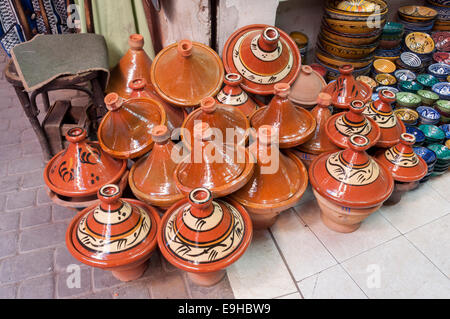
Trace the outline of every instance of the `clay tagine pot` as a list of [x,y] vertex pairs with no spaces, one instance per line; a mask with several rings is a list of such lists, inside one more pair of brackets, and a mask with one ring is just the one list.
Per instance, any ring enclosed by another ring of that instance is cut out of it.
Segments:
[[229,73],[225,75],[224,81],[225,85],[223,89],[217,94],[216,98],[218,102],[227,105],[235,107],[242,111],[246,116],[250,116],[257,108],[256,102],[244,91],[243,91],[239,84],[242,83],[242,78],[240,74],[234,73]]
[[341,148],[348,148],[349,138],[354,134],[366,136],[369,140],[369,148],[375,145],[378,141],[381,134],[380,129],[376,122],[371,118],[363,114],[365,107],[364,102],[359,100],[355,100],[350,105],[349,111],[334,114],[327,122],[325,129],[326,134],[334,144]]
[[105,98],[105,102],[108,112],[103,118],[98,129],[98,140],[103,150],[115,157],[124,159],[140,157],[150,150],[154,144],[150,134],[151,129],[157,125],[166,125],[166,114],[162,105],[157,100],[146,98],[132,98],[125,100],[116,93],[110,93]]
[[220,197],[228,195],[234,192],[244,186],[252,176],[254,169],[254,160],[248,150],[239,145],[225,143],[213,139],[213,132],[209,125],[203,121],[195,125],[193,132],[194,140],[189,155],[184,158],[177,166],[174,172],[174,178],[178,187],[184,194],[188,194],[192,190],[197,187],[207,187],[213,193],[214,197]]
[[308,109],[313,107],[316,103],[318,95],[323,89],[327,85],[324,79],[319,73],[315,71],[308,65],[301,66],[301,70],[297,78],[291,87],[291,91],[289,95],[289,99],[294,103],[298,105]]
[[275,27],[261,24],[254,24],[240,28],[232,34],[225,44],[222,56],[223,56],[224,66],[227,73],[239,73],[243,78],[242,87],[248,92],[261,95],[269,95],[273,93],[275,84],[280,83],[287,83],[291,85],[297,77],[301,66],[301,60],[300,53],[294,41],[283,31]]
[[112,69],[106,93],[116,92],[122,97],[126,99],[130,97],[132,91],[129,85],[131,81],[137,78],[144,78],[150,84],[150,69],[152,61],[145,51],[143,50],[144,42],[143,36],[139,34],[131,34],[128,41],[130,48],[120,60],[118,64]]
[[131,199],[121,199],[121,190],[117,185],[108,184],[99,189],[98,195],[101,204],[91,206],[78,213],[71,222],[66,233],[66,244],[69,251],[76,259],[85,264],[111,271],[116,278],[122,281],[130,281],[141,277],[148,265],[147,261],[157,245],[157,233],[160,222],[159,216],[156,210],[150,206],[137,200]]
[[363,82],[355,80],[352,74],[354,68],[350,65],[343,65],[339,70],[340,74],[336,81],[331,82],[324,88],[323,92],[330,94],[332,97],[332,105],[337,108],[344,109],[348,109],[352,101],[356,100],[360,100],[365,103],[369,102],[372,96],[372,88],[367,84]]
[[224,72],[222,61],[215,51],[203,44],[187,40],[183,40],[166,47],[158,53],[153,62],[151,69],[151,79],[155,89],[160,96],[169,103],[181,107],[191,107],[199,105],[201,99],[208,96],[215,96],[221,88],[223,82]]
[[163,256],[176,267],[186,271],[191,281],[198,285],[205,286],[210,286],[219,282],[225,275],[225,268],[240,258],[250,244],[252,237],[252,223],[245,209],[231,198],[213,200],[212,192],[205,188],[195,188],[190,193],[188,197],[173,205],[164,215],[158,233],[158,244]]
[[394,146],[400,142],[400,135],[406,132],[406,128],[402,121],[397,119],[397,116],[393,113],[391,104],[395,102],[396,96],[392,91],[386,90],[379,91],[379,99],[373,102],[369,102],[363,112],[364,115],[373,119],[379,126],[381,133],[380,138],[376,144],[377,147],[385,148]]
[[132,166],[129,176],[129,184],[134,195],[139,199],[149,204],[157,206],[166,209],[172,205],[185,197],[178,189],[173,178],[173,173],[177,164],[171,157],[173,151],[176,146],[170,139],[170,133],[167,127],[162,125],[158,125],[153,128],[151,132],[152,139],[155,143],[151,152],[146,156],[141,158]]
[[246,185],[230,196],[244,206],[250,214],[255,229],[264,229],[272,226],[281,212],[294,206],[298,203],[306,189],[308,182],[308,175],[305,167],[301,160],[288,150],[284,153],[279,151],[277,143],[277,138],[276,129],[268,125],[263,125],[258,130],[257,139],[249,148],[251,152],[257,161],[254,173]]
[[286,83],[277,83],[274,87],[274,93],[275,95],[268,105],[259,109],[252,114],[250,118],[250,123],[253,128],[257,129],[263,125],[270,125],[279,129],[279,148],[291,148],[299,145],[307,141],[313,136],[316,126],[316,121],[310,112],[299,106],[295,106],[288,98],[290,91],[290,86]]
[[379,209],[392,193],[394,188],[394,181],[391,174],[387,168],[377,160],[369,156],[366,151],[369,147],[369,139],[362,135],[353,135],[348,140],[349,148],[333,153],[324,153],[314,160],[309,169],[309,175],[314,194],[321,210],[321,218],[325,225],[332,230],[345,233],[353,232],[360,227],[361,222],[371,214]]
[[419,181],[427,174],[428,170],[427,164],[421,157],[417,156],[412,147],[415,142],[415,138],[414,134],[402,133],[400,143],[390,148],[376,156],[377,160],[387,167],[391,173],[395,182],[394,192],[388,200],[383,204],[388,205],[393,205],[399,202],[403,194],[404,193],[415,188],[419,185]]

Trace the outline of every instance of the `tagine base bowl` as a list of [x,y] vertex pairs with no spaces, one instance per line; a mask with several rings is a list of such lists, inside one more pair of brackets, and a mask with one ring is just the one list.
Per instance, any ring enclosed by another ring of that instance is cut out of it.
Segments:
[[129,265],[128,267],[124,267],[109,269],[114,277],[119,280],[123,282],[126,282],[135,280],[141,277],[144,273],[148,267],[148,259],[136,264]]
[[413,182],[401,183],[395,182],[394,189],[394,190],[392,194],[384,203],[385,206],[391,206],[396,204],[399,203],[403,195],[403,194],[416,188],[419,186],[420,181],[417,181]]
[[222,280],[226,274],[226,269],[216,271],[212,272],[197,273],[189,272],[188,271],[187,275],[189,279],[190,280],[195,284],[199,286],[208,287],[212,286],[216,284]]

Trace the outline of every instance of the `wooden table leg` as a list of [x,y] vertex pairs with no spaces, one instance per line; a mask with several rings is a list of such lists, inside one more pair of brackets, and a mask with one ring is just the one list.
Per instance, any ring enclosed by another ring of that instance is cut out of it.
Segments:
[[103,117],[107,112],[106,106],[104,100],[104,94],[99,81],[98,77],[95,78],[91,80],[91,81],[93,97],[93,102],[96,108],[97,117]]

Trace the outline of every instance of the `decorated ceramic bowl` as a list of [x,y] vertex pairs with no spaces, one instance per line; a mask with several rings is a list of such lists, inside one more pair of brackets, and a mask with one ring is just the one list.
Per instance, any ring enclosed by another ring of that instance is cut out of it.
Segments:
[[440,98],[441,99],[446,100],[450,100],[450,83],[448,82],[441,82],[436,84],[432,87],[432,91],[438,94]]
[[372,33],[366,34],[348,34],[336,32],[324,23],[323,23],[321,27],[321,33],[325,38],[329,38],[340,43],[345,43],[353,45],[364,45],[371,44],[375,42],[379,39],[380,35],[380,31],[376,31]]
[[396,94],[396,98],[397,106],[413,108],[415,108],[420,105],[421,101],[421,97],[416,94],[408,92],[400,92]]
[[440,119],[440,113],[431,107],[427,106],[420,106],[415,110],[418,112],[419,116],[419,123],[422,124],[432,124],[434,125],[438,123]]
[[396,69],[396,67],[394,63],[388,60],[384,59],[377,59],[373,62],[373,66],[376,73],[393,73]]
[[430,106],[434,104],[435,102],[439,100],[439,95],[431,91],[427,90],[418,90],[416,94],[420,96],[423,105]]
[[425,136],[421,130],[416,127],[412,126],[407,126],[406,128],[406,132],[415,136],[415,142],[414,146],[420,146],[425,140]]
[[376,74],[375,80],[379,85],[388,86],[392,86],[396,84],[397,82],[396,78],[392,75],[390,74],[382,73],[377,75]]
[[396,70],[394,74],[398,81],[411,81],[416,79],[416,77],[415,73],[409,70],[405,69]]
[[330,39],[319,36],[318,41],[323,49],[327,52],[335,56],[347,59],[357,59],[366,57],[375,51],[378,45],[376,42],[372,44],[364,45],[354,45],[343,43],[339,43],[334,41]]
[[450,65],[443,63],[434,63],[436,64],[431,64],[428,68],[428,72],[433,75],[440,80],[441,80],[445,81],[447,76],[450,75]]
[[430,89],[433,85],[439,82],[439,81],[436,77],[431,74],[419,74],[416,79],[417,81],[418,82],[426,88]]
[[439,127],[443,132],[444,130],[445,136],[445,137],[448,141],[450,138],[450,124],[442,124],[444,125],[440,125]]
[[373,89],[377,87],[378,85],[378,83],[372,78],[368,76],[362,75],[355,78],[357,79],[355,80],[363,82],[370,86]]
[[438,63],[441,63],[450,64],[450,52],[435,52],[433,55],[433,60]]
[[420,146],[415,146],[417,147],[413,147],[413,151],[419,156],[426,162],[428,171],[424,178],[423,177],[420,181],[421,183],[426,182],[430,177],[432,172],[433,172],[435,164],[437,160],[437,157],[434,151],[426,147]]
[[358,69],[370,66],[374,58],[370,56],[365,58],[357,59],[347,59],[332,55],[321,48],[320,43],[318,43],[315,54],[316,58],[322,63],[332,68],[339,69],[339,67],[350,64],[356,69]]
[[400,91],[415,93],[419,90],[423,90],[423,86],[417,81],[401,81],[398,83],[398,87]]
[[403,108],[396,108],[393,112],[397,117],[399,119],[407,126],[412,126],[417,124],[419,116],[417,112],[411,109],[405,107]]
[[402,34],[404,30],[404,28],[403,24],[396,22],[386,22],[386,23],[383,28],[383,35],[395,35]]
[[431,53],[434,49],[435,47],[434,42],[430,35],[426,33],[422,32],[412,32],[407,35],[405,39],[405,44],[408,49],[413,52],[419,54],[426,54]]
[[436,48],[438,51],[449,52],[450,50],[450,32],[446,31],[441,31],[439,32],[433,32],[432,35],[432,39],[434,40]]
[[406,5],[408,6],[403,6],[398,9],[398,13],[401,18],[408,21],[428,21],[432,20],[437,16],[438,12],[435,10],[429,7],[414,5]]
[[425,142],[429,144],[436,143],[442,143],[445,138],[445,133],[437,126],[430,124],[423,124],[418,127],[424,134],[425,136]]
[[411,67],[416,68],[421,66],[422,62],[420,58],[417,54],[410,52],[404,52],[400,54],[400,59],[403,63],[409,67]]
[[434,108],[440,112],[441,116],[446,117],[450,117],[450,101],[448,100],[439,100],[434,104]]

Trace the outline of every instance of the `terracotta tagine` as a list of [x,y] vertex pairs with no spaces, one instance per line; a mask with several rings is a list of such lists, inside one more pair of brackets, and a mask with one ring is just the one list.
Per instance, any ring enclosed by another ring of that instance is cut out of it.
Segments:
[[350,65],[345,65],[339,68],[339,72],[340,74],[336,81],[331,82],[324,88],[323,92],[330,94],[332,97],[332,105],[337,108],[344,109],[348,109],[351,102],[355,100],[360,100],[365,103],[369,102],[372,96],[372,91],[371,87],[367,84],[363,82],[355,80],[352,74],[354,68]]
[[380,129],[376,122],[370,117],[364,115],[363,112],[365,108],[364,101],[356,100],[351,102],[349,111],[334,114],[327,122],[325,129],[326,134],[334,144],[341,148],[345,148],[348,147],[349,139],[354,134],[366,136],[369,140],[369,148],[375,145],[378,141],[381,134]]
[[151,79],[155,89],[160,96],[169,103],[181,107],[191,107],[199,105],[201,99],[208,96],[215,96],[221,88],[223,82],[224,72],[222,61],[215,51],[203,44],[187,40],[183,40],[166,47],[158,53],[153,62],[151,69]]
[[194,141],[190,153],[177,166],[174,172],[174,178],[178,187],[183,193],[187,194],[197,187],[206,187],[213,193],[214,197],[220,197],[228,195],[234,192],[244,186],[252,176],[254,169],[254,160],[249,152],[242,146],[224,143],[213,139],[213,131],[208,124],[204,122],[196,123],[193,131]]
[[405,192],[415,188],[419,185],[419,181],[427,174],[428,168],[426,162],[421,157],[417,156],[412,147],[415,142],[415,138],[414,134],[402,133],[400,143],[377,155],[376,158],[389,169],[395,182],[394,192],[388,200],[383,204],[388,205],[392,205],[398,203]]
[[397,116],[393,113],[391,104],[395,102],[396,96],[392,91],[387,90],[383,90],[378,93],[379,99],[373,102],[369,102],[363,112],[364,115],[373,119],[379,126],[381,133],[380,138],[376,144],[377,147],[387,148],[396,145],[400,140],[400,135],[406,132],[406,128],[402,121],[397,119]]
[[289,95],[289,99],[294,103],[300,106],[307,108],[312,108],[316,103],[318,95],[323,89],[327,85],[323,77],[319,73],[315,71],[308,65],[301,66],[301,71],[298,76],[291,88],[291,91]]
[[146,98],[132,98],[125,100],[116,93],[110,93],[105,98],[105,102],[108,112],[103,118],[98,129],[98,139],[101,146],[106,152],[115,157],[124,159],[140,157],[150,150],[154,144],[150,134],[151,129],[157,125],[166,125],[166,115],[163,106],[157,100]]
[[244,206],[250,214],[255,229],[263,229],[271,227],[275,222],[279,214],[283,211],[298,204],[308,184],[308,176],[307,171],[301,160],[295,156],[292,152],[286,150],[285,153],[279,151],[277,143],[277,130],[268,125],[263,125],[258,129],[257,140],[250,147],[250,151],[257,161],[254,173],[246,185],[230,196]]
[[175,145],[170,138],[170,133],[167,127],[162,125],[158,125],[153,128],[151,132],[152,139],[155,143],[151,152],[146,156],[141,158],[132,166],[129,176],[129,184],[134,195],[139,199],[147,203],[166,209],[178,201],[185,197],[177,187],[173,177],[173,173],[177,164],[172,158],[172,152],[176,152]]
[[137,200],[131,199],[121,199],[121,190],[117,185],[107,184],[100,189],[98,193],[100,204],[91,206],[78,213],[71,222],[66,233],[66,244],[69,251],[76,259],[85,264],[111,271],[116,278],[122,281],[130,281],[141,277],[148,265],[147,261],[157,245],[157,233],[160,222],[159,216],[156,210],[150,206]]
[[394,181],[388,169],[366,153],[370,142],[366,136],[360,135],[353,135],[348,140],[349,148],[333,153],[324,153],[314,160],[309,169],[309,175],[314,194],[321,210],[321,218],[325,225],[332,230],[345,233],[353,232],[360,227],[361,222],[374,212],[378,210],[393,192]]
[[227,105],[235,107],[242,111],[246,116],[250,116],[257,108],[256,102],[244,91],[241,89],[240,85],[242,82],[242,78],[240,74],[234,73],[229,73],[225,75],[224,81],[225,85],[223,89],[217,94],[216,98],[218,102]]
[[273,93],[275,84],[280,83],[285,83],[292,84],[297,77],[301,66],[301,60],[300,53],[294,41],[283,31],[275,27],[261,24],[254,24],[240,28],[232,34],[225,44],[222,56],[223,56],[224,66],[227,73],[239,73],[243,78],[242,86],[245,90],[254,94],[265,95],[269,95]]
[[290,86],[286,83],[277,83],[274,87],[274,93],[275,95],[268,105],[259,109],[252,114],[250,118],[250,122],[251,126],[257,129],[263,125],[270,125],[279,129],[279,148],[291,148],[299,145],[307,141],[313,136],[316,126],[316,122],[311,113],[301,107],[294,105],[288,98],[290,91]]
[[158,245],[163,256],[174,266],[186,271],[191,281],[198,285],[209,286],[216,284],[225,276],[225,268],[240,258],[250,244],[253,232],[250,218],[244,208],[232,199],[213,199],[212,193],[207,188],[195,188],[190,192],[188,197],[175,204],[167,211],[162,220],[158,233]]
[[144,42],[143,36],[139,34],[131,34],[128,41],[130,48],[120,60],[118,64],[113,68],[106,92],[108,93],[115,92],[124,98],[129,98],[132,91],[129,85],[131,81],[137,78],[144,78],[150,84],[150,69],[152,61],[145,51],[143,50]]

